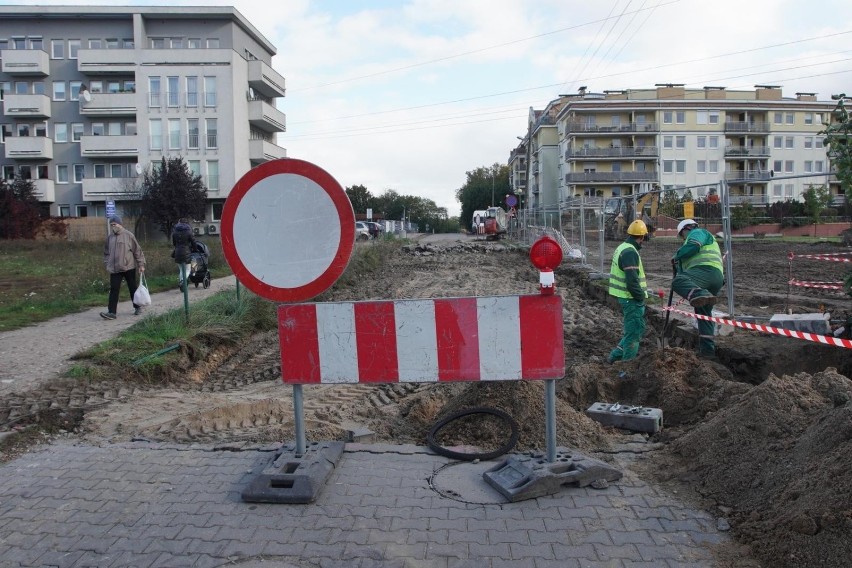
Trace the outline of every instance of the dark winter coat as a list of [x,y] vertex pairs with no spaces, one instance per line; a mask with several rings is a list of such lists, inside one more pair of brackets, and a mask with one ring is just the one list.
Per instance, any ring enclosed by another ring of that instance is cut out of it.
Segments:
[[172,243],[174,247],[173,257],[176,263],[188,264],[190,261],[190,257],[195,245],[195,241],[192,229],[189,224],[183,223],[179,223],[175,225],[172,234]]

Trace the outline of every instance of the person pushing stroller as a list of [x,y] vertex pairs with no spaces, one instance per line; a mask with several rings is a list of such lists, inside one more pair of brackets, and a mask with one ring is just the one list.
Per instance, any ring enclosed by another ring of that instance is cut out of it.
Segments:
[[178,265],[179,290],[183,291],[184,279],[188,277],[190,273],[190,269],[191,255],[196,247],[196,241],[193,234],[192,229],[186,218],[180,218],[173,230],[171,237],[174,248],[172,256]]

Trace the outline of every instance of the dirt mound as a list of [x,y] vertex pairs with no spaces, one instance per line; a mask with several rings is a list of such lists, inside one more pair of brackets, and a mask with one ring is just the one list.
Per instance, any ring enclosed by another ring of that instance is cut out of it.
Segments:
[[802,373],[791,376],[771,376],[760,385],[750,388],[706,420],[673,441],[657,465],[658,475],[695,481],[700,494],[713,502],[722,513],[728,513],[733,527],[741,541],[750,545],[754,553],[779,568],[810,566],[846,566],[852,556],[852,404],[852,381],[831,369],[812,375]]

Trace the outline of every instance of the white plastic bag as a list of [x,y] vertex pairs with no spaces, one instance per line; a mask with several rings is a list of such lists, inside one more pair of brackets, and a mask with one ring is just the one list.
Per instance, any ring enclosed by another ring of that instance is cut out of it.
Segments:
[[147,287],[144,273],[143,272],[140,278],[140,283],[137,289],[134,294],[133,299],[133,303],[139,306],[147,306],[151,304],[151,297],[149,291]]

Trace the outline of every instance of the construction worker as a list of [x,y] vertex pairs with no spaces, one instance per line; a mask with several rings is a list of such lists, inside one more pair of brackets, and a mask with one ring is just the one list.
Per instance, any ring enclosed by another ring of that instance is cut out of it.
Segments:
[[635,220],[626,228],[627,236],[624,242],[618,246],[614,252],[610,271],[609,294],[617,298],[622,308],[624,320],[623,336],[619,343],[608,356],[608,362],[612,363],[619,360],[625,361],[635,358],[638,353],[640,342],[646,327],[644,315],[645,311],[645,303],[648,293],[645,275],[639,251],[648,233],[647,225],[641,220]]
[[[693,219],[685,219],[679,223],[677,228],[678,234],[684,241],[672,259],[672,265],[675,275],[672,282],[672,289],[688,301],[698,315],[711,316],[713,307],[717,300],[716,296],[723,285],[723,266],[720,248],[714,236],[706,230],[699,227]],[[715,357],[715,323],[698,318],[699,343],[698,348],[699,356]]]

